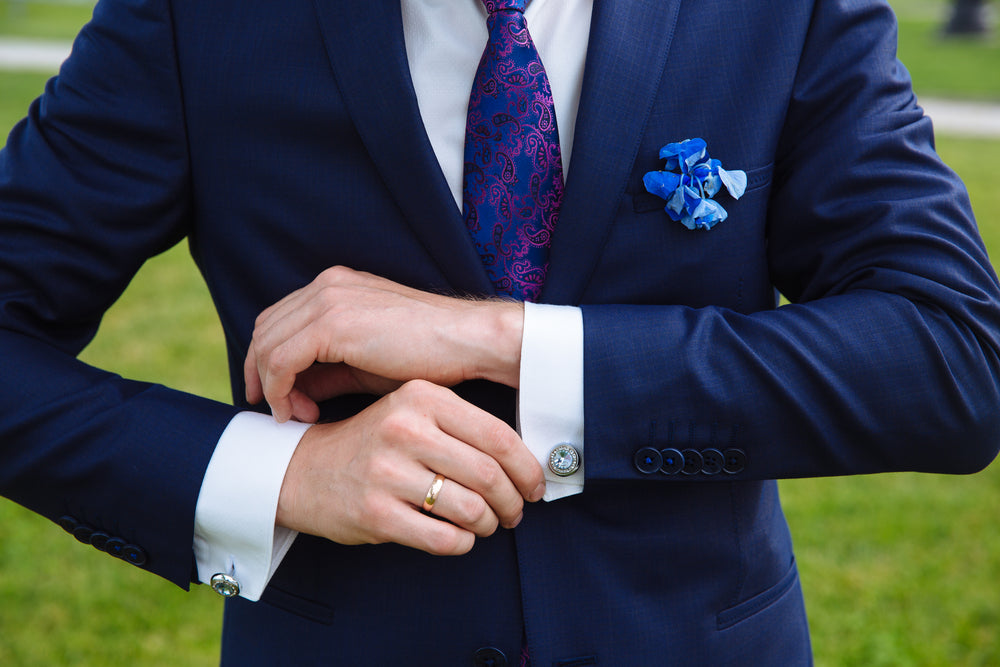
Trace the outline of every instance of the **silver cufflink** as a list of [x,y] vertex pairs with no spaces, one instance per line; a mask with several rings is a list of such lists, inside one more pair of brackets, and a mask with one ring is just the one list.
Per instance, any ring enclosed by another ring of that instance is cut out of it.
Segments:
[[238,581],[232,576],[221,573],[217,573],[211,577],[210,584],[213,590],[222,597],[229,598],[239,595],[241,589]]
[[577,450],[571,445],[567,443],[560,443],[551,450],[548,460],[548,468],[556,475],[562,477],[571,475],[579,470],[580,464],[580,456]]

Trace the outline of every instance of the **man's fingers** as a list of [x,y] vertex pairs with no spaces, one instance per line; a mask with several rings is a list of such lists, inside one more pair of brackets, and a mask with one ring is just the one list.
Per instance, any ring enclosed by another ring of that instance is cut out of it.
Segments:
[[[531,502],[539,500],[544,492],[544,475],[537,460],[514,430],[500,419],[461,399],[451,391],[444,389],[439,392],[439,399],[447,403],[447,408],[434,411],[434,416],[440,429],[459,441],[467,443],[485,455],[489,461],[496,461],[503,475],[514,484],[521,497]],[[486,459],[479,459],[478,471],[485,484],[490,483],[493,472]],[[490,493],[490,488],[474,488],[477,492]],[[467,465],[476,466],[476,462],[468,461]]]
[[291,407],[291,413],[290,417],[302,423],[316,423],[320,416],[320,411],[317,403],[309,396],[297,388],[293,388],[288,396],[288,401]]
[[[418,460],[429,469],[444,475],[483,497],[505,527],[513,527],[520,519],[523,509],[523,499],[538,500],[544,490],[544,476],[537,461],[515,432],[501,420],[460,398],[450,390],[422,381],[411,381],[389,396],[390,402],[404,404],[407,409],[396,411],[389,409],[392,416],[384,425],[393,441],[419,444]],[[426,428],[421,419],[410,419],[415,411],[432,421],[427,432],[412,430]]]
[[394,542],[424,551],[434,555],[462,555],[471,550],[477,537],[473,532],[457,525],[434,517],[425,515],[408,505],[400,503],[386,517],[396,528],[391,535],[384,535],[385,539],[379,541]]
[[259,403],[263,398],[263,389],[257,367],[257,358],[252,343],[244,361],[244,370],[245,392],[247,401],[252,405]]
[[[481,537],[492,535],[499,525],[499,518],[482,496],[466,488],[457,482],[445,477],[433,504],[425,511],[429,514],[447,520]],[[416,506],[422,508],[430,487],[427,488]]]
[[272,409],[272,413],[278,421],[284,421],[295,415],[294,404],[291,395],[296,386],[299,375],[313,366],[317,358],[317,331],[313,328],[305,328],[286,339],[279,345],[268,348],[265,343],[265,353],[256,355],[256,366],[262,393]]
[[[432,470],[444,475],[449,482],[448,487],[457,486],[482,499],[505,527],[511,528],[519,521],[523,511],[524,498],[499,463],[484,453],[457,440],[446,434],[441,434],[441,440],[445,445],[425,449],[420,455],[420,462]],[[454,491],[446,495],[445,507],[451,508],[464,500],[468,504],[462,509],[467,519],[475,514],[478,509],[468,497],[459,498],[460,492]],[[434,511],[441,516],[445,516],[442,512]],[[449,513],[446,518],[454,520]]]
[[[338,266],[324,271],[315,280],[263,311],[255,323],[251,346],[244,368],[248,401],[268,400],[276,417],[284,420],[294,413],[285,400],[294,385],[315,399],[323,400],[317,393],[298,384],[297,376],[315,363],[344,363],[373,377],[403,381],[420,378],[448,387],[468,379],[488,379],[517,386],[523,311],[519,305],[503,303],[487,304],[420,291],[380,277]],[[393,390],[383,382],[374,391],[370,380],[361,384],[373,394]]]
[[272,412],[279,421],[285,421],[292,415],[291,404],[285,400],[294,385],[297,374],[309,368],[318,356],[316,334],[309,330],[310,314],[307,310],[309,303],[303,288],[292,293],[263,311],[257,318],[247,356],[244,362],[244,375],[247,399],[253,404],[266,399],[272,408]]
[[[458,554],[470,550],[476,536],[489,536],[501,525],[512,528],[522,519],[524,496],[519,487],[528,488],[533,501],[542,482],[542,470],[515,432],[495,417],[457,397],[452,391],[424,381],[411,381],[349,419],[311,427],[304,435],[289,464],[278,502],[277,524],[347,544],[392,541],[436,554]],[[298,388],[292,394],[298,417],[316,406]],[[432,488],[437,491],[433,505],[423,512],[424,501]],[[438,473],[444,478],[440,488],[432,486]]]

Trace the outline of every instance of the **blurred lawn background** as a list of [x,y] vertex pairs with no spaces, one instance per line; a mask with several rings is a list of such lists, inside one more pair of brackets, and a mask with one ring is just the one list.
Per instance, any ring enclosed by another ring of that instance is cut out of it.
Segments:
[[[781,484],[787,514],[795,538],[818,666],[998,666],[1000,658],[1000,462],[983,473],[967,477],[898,474],[853,478],[787,481]],[[0,498],[0,665],[23,666],[136,664],[141,665],[208,665],[217,663],[222,603],[203,585],[188,594],[159,579],[74,542],[60,528]],[[150,261],[105,319],[101,332],[84,354],[85,360],[134,378],[152,380],[226,401],[228,389],[221,331],[206,292],[182,245]],[[1000,44],[994,40],[942,41],[937,35],[948,13],[945,0],[894,0],[900,19],[900,56],[910,69],[918,95],[1000,101]],[[1000,139],[966,139],[939,134],[938,151],[967,182],[982,230],[994,258],[1000,257]],[[0,35],[68,40],[89,17],[91,6],[62,2],[0,2]],[[30,101],[41,92],[47,74],[0,71],[0,133],[4,134],[25,112]],[[962,443],[940,443],[943,451]]]

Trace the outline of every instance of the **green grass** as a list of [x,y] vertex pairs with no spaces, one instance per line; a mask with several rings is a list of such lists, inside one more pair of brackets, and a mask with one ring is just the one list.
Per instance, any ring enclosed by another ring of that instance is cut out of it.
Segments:
[[861,665],[866,667],[933,666],[983,666],[1000,664],[1000,587],[1000,540],[996,528],[1000,495],[1000,464],[970,478],[903,474],[848,478],[783,481],[781,485],[785,507],[795,540],[818,666]]
[[104,318],[101,333],[80,356],[86,362],[100,366],[111,364],[116,372],[130,378],[163,383],[218,400],[232,402],[222,331],[206,288],[188,255],[186,243],[181,244],[146,263],[141,274]]
[[[832,479],[782,481],[781,488],[795,538],[818,666],[1000,666],[1000,463],[981,474],[963,477],[906,474]],[[56,526],[5,500],[0,503],[0,665],[18,667],[128,663],[143,665],[208,665],[217,663],[221,603],[203,586],[188,594],[159,579],[76,543]],[[224,400],[228,392],[221,335],[210,301],[182,245],[148,262],[130,288],[106,317],[99,336],[83,355],[89,361],[141,379],[150,379]],[[943,3],[932,0],[897,0],[902,21],[901,54],[911,69],[919,93],[998,98],[995,42],[942,43],[933,35],[945,14]],[[1000,142],[939,136],[938,151],[967,182],[986,243],[1000,257],[1000,189],[993,183],[1000,170]],[[32,5],[25,16],[13,20],[10,2],[0,2],[0,33],[69,38],[89,16],[89,6]],[[0,73],[0,132],[12,126],[43,87],[46,75]]]
[[910,72],[915,90],[921,95],[1000,102],[1000,40],[948,39],[941,38],[939,21],[900,17],[900,31],[898,56]]
[[[986,38],[947,38],[942,35],[942,29],[951,13],[951,0],[889,0],[900,22],[898,56],[910,72],[916,90],[919,95],[957,98],[1000,102],[1000,24],[996,25],[994,34]],[[996,0],[986,1],[996,10],[998,6]]]
[[83,24],[90,20],[94,3],[78,2],[27,2],[16,0],[0,0],[0,35],[10,35],[43,39],[64,40],[72,39]]
[[32,72],[12,72],[0,71],[0,102],[0,134],[6,142],[7,133],[17,121],[26,115],[30,101],[37,97],[42,93],[45,83],[51,75]]

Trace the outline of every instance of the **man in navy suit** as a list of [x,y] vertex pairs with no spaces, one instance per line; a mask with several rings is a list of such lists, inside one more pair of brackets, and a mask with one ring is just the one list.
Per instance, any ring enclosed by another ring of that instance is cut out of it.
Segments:
[[[526,647],[532,665],[641,664],[809,664],[809,634],[790,540],[774,479],[909,470],[965,473],[986,466],[997,453],[1000,293],[961,184],[933,152],[932,131],[895,56],[894,20],[887,5],[866,0],[732,2],[533,0],[524,16],[552,82],[567,187],[539,303],[485,299],[495,293],[461,217],[463,133],[469,86],[487,35],[479,0],[243,3],[232,0],[105,0],[0,156],[0,489],[95,547],[184,586],[201,580],[227,596],[222,659],[228,664],[508,664]],[[185,237],[215,299],[228,343],[235,407],[120,378],[74,360],[141,262]],[[664,169],[661,146],[702,137],[711,157],[748,177],[743,197],[716,195],[729,217],[706,232],[677,223],[642,185],[645,173]],[[777,309],[776,288],[792,303]]]

